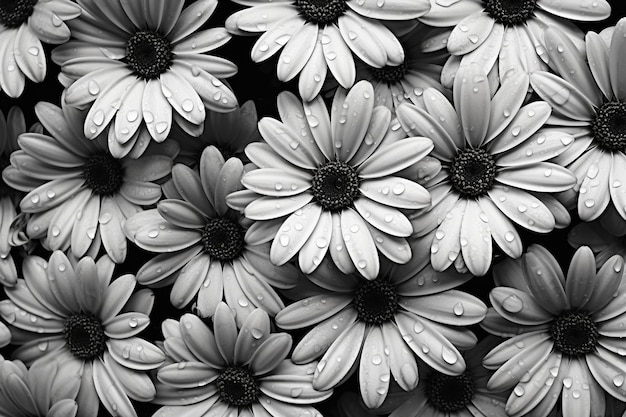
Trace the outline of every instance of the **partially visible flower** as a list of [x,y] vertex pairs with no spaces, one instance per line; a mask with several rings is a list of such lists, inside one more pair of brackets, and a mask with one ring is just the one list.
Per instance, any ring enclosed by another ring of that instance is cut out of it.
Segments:
[[286,333],[271,333],[269,316],[262,309],[254,309],[244,321],[242,328],[238,331],[233,314],[226,304],[219,303],[213,316],[213,330],[193,314],[184,314],[179,321],[168,319],[163,323],[164,347],[168,357],[168,363],[158,370],[157,396],[153,402],[164,405],[152,417],[164,417],[179,413],[196,416],[207,415],[241,417],[258,416],[321,416],[311,404],[330,398],[333,390],[321,391],[313,389],[311,382],[315,364],[295,365],[288,359],[293,339]]
[[277,65],[278,80],[288,81],[300,74],[298,86],[300,96],[306,101],[310,101],[320,92],[328,70],[342,87],[351,88],[355,81],[355,66],[353,54],[370,66],[378,68],[403,64],[404,52],[402,46],[392,31],[380,21],[407,21],[424,15],[430,7],[428,0],[403,1],[399,0],[296,0],[280,0],[269,2],[262,0],[233,0],[249,8],[233,13],[226,21],[226,27],[232,33],[240,35],[251,35],[263,33],[252,48],[251,57],[256,62],[265,61],[282,49]]
[[563,152],[575,141],[564,129],[541,129],[551,113],[550,105],[542,100],[522,106],[529,84],[528,75],[521,71],[507,78],[492,97],[485,73],[477,64],[464,67],[455,80],[453,105],[445,96],[435,89],[427,89],[424,94],[425,109],[404,103],[397,109],[398,120],[409,135],[422,135],[432,138],[435,144],[433,155],[441,160],[442,170],[427,187],[432,196],[432,206],[410,217],[417,236],[424,236],[436,228],[430,249],[432,266],[437,270],[443,270],[454,264],[459,271],[467,268],[475,275],[485,275],[492,262],[492,238],[507,256],[518,258],[522,252],[522,241],[513,223],[535,232],[546,233],[569,224],[569,213],[549,193],[567,190],[576,182],[573,174],[561,166],[548,161]]
[[616,254],[626,258],[626,223],[613,207],[608,207],[598,219],[590,222],[581,222],[572,228],[568,235],[568,243],[575,248],[586,246],[590,247],[595,256],[598,268],[608,260],[612,256]]
[[23,212],[31,213],[26,229],[29,238],[40,239],[44,247],[50,250],[72,250],[73,254],[80,257],[88,253],[95,257],[102,246],[116,263],[121,263],[126,259],[127,243],[121,224],[132,215],[143,210],[142,206],[147,206],[156,203],[161,196],[161,186],[155,182],[170,174],[172,162],[171,156],[148,151],[136,159],[128,157],[114,158],[107,150],[106,132],[93,141],[86,140],[80,131],[86,114],[66,105],[61,109],[49,103],[40,102],[35,107],[36,114],[51,136],[37,133],[27,133],[20,135],[18,142],[21,149],[11,154],[11,165],[3,171],[3,180],[13,187],[28,194],[21,199],[20,207]]
[[[391,377],[406,391],[414,389],[420,380],[416,356],[441,373],[447,375],[461,375],[467,367],[457,348],[471,348],[477,340],[474,334],[464,327],[479,323],[485,316],[487,308],[478,298],[454,288],[470,280],[472,275],[458,273],[454,270],[437,272],[420,257],[414,257],[404,265],[385,263],[378,276],[371,280],[365,280],[362,276],[341,274],[330,261],[325,262],[308,278],[317,286],[309,290],[306,297],[289,305],[276,316],[276,324],[287,331],[314,326],[294,349],[291,359],[298,364],[305,364],[321,357],[313,378],[313,387],[322,391],[333,388],[346,380],[352,369],[358,369],[359,387],[364,403],[371,408],[379,408],[387,396]],[[412,250],[427,250],[422,241],[412,240]]]
[[197,296],[197,301],[194,305],[196,312],[204,318],[213,314],[218,303],[225,299],[229,306],[237,312],[237,319],[239,326],[255,307],[260,307],[273,316],[285,306],[271,285],[281,288],[294,287],[297,277],[297,270],[291,265],[276,267],[269,262],[270,237],[257,227],[253,230],[254,223],[226,205],[226,195],[242,188],[240,180],[243,173],[243,163],[235,157],[225,160],[215,146],[208,146],[202,154],[199,166],[199,173],[182,164],[176,164],[172,170],[172,185],[170,198],[158,202],[157,208],[138,213],[126,221],[125,230],[129,238],[140,248],[160,254],[143,265],[137,274],[138,281],[145,285],[165,285],[173,283],[170,299],[174,307],[181,308],[187,305]]
[[90,107],[84,122],[84,135],[90,139],[97,138],[110,124],[111,128],[109,146],[111,150],[138,146],[147,139],[139,137],[145,128],[152,139],[160,143],[167,138],[173,123],[184,125],[188,131],[195,131],[205,121],[205,105],[209,110],[225,112],[235,109],[237,102],[233,92],[219,79],[233,76],[238,68],[228,60],[205,54],[226,43],[231,38],[224,28],[200,29],[212,15],[217,5],[217,0],[196,0],[183,10],[184,0],[143,0],[102,2],[95,0],[78,0],[84,10],[81,17],[70,23],[73,39],[53,51],[52,58],[61,68],[60,80],[67,88],[64,94],[65,103],[82,109]]
[[422,161],[432,149],[432,140],[422,137],[406,138],[402,130],[391,128],[391,113],[385,106],[374,107],[374,92],[371,83],[360,81],[348,92],[340,88],[334,98],[330,116],[321,96],[308,103],[301,103],[293,94],[285,92],[278,95],[278,109],[282,121],[267,117],[259,121],[259,130],[266,143],[253,143],[247,146],[246,155],[259,168],[246,173],[241,180],[248,192],[258,193],[245,208],[246,218],[266,222],[264,232],[272,235],[270,258],[275,265],[285,264],[297,254],[300,268],[306,273],[313,272],[328,252],[340,270],[349,273],[355,270],[367,278],[374,279],[379,271],[379,251],[394,262],[405,263],[411,258],[411,251],[406,239],[413,231],[411,224],[402,210],[424,208],[430,203],[430,196],[420,184],[401,176],[399,172]]
[[123,416],[137,416],[130,398],[140,401],[151,401],[155,394],[155,388],[146,371],[157,368],[166,359],[160,349],[137,335],[149,325],[154,296],[150,290],[134,291],[137,282],[132,274],[126,274],[111,281],[115,265],[106,254],[96,262],[90,257],[84,257],[74,264],[61,251],[54,251],[48,262],[37,256],[26,257],[23,267],[24,279],[19,279],[17,285],[5,289],[9,299],[0,301],[0,316],[20,333],[19,346],[12,355],[29,365],[38,359],[51,361],[58,360],[59,374],[64,376],[78,375],[80,379],[76,400],[81,416],[97,417],[101,402],[111,414]]
[[15,98],[21,95],[25,86],[25,78],[38,83],[44,80],[47,70],[46,56],[42,43],[59,44],[66,42],[70,37],[70,30],[65,22],[81,15],[81,8],[71,0],[12,0],[0,2],[0,69],[0,90],[4,91],[8,96]]
[[606,407],[605,392],[621,401],[626,401],[626,368],[624,364],[624,346],[626,311],[624,260],[619,254],[612,257],[598,269],[590,247],[580,247],[573,256],[565,277],[555,258],[542,246],[532,245],[520,260],[506,260],[494,267],[494,277],[497,287],[490,292],[491,308],[481,326],[493,334],[509,338],[486,355],[483,361],[484,366],[496,371],[486,384],[489,388],[497,391],[514,388],[506,403],[507,414],[512,417],[531,415],[547,415],[560,399],[563,416],[604,416]]

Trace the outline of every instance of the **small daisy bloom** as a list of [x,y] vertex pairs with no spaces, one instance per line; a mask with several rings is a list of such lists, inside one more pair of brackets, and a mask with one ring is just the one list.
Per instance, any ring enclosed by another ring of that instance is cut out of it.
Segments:
[[619,254],[612,257],[598,269],[591,248],[583,246],[574,253],[566,276],[562,271],[555,258],[541,246],[531,245],[524,256],[517,260],[506,260],[494,267],[495,288],[490,293],[491,308],[481,326],[493,334],[509,338],[487,354],[483,361],[485,367],[496,371],[487,383],[487,387],[496,391],[513,389],[506,403],[507,414],[512,417],[531,415],[543,416],[548,414],[560,399],[563,416],[605,416],[605,392],[622,401],[626,401],[626,367],[624,363],[624,322],[626,318],[626,281],[623,268],[624,260]]
[[252,47],[251,56],[255,62],[265,61],[282,49],[277,64],[277,75],[279,80],[288,81],[300,74],[298,86],[300,96],[306,101],[312,100],[320,91],[329,69],[333,78],[344,88],[350,88],[354,84],[356,72],[353,54],[371,67],[378,68],[401,65],[405,58],[402,46],[394,33],[380,21],[407,21],[424,15],[430,9],[429,0],[295,0],[233,0],[237,3],[249,7],[230,16],[226,22],[226,28],[232,33],[240,35],[263,34]]
[[268,221],[264,232],[273,234],[270,257],[273,264],[282,265],[299,253],[299,265],[304,273],[312,273],[328,252],[341,271],[349,273],[355,270],[372,280],[379,274],[379,252],[395,262],[406,263],[412,255],[405,238],[413,233],[410,221],[400,209],[419,209],[430,205],[430,194],[416,182],[394,174],[421,161],[433,148],[432,140],[422,137],[406,138],[400,129],[391,129],[391,112],[384,106],[374,107],[374,92],[371,83],[360,81],[348,92],[340,88],[334,98],[330,117],[322,98],[318,96],[314,101],[302,103],[291,93],[281,93],[278,98],[278,108],[282,122],[268,117],[259,121],[259,130],[266,143],[252,143],[246,149],[246,155],[258,168],[243,175],[242,183],[248,190],[259,194],[245,209],[244,214],[250,219]]
[[0,91],[4,91],[9,97],[18,98],[22,93],[25,86],[25,78],[38,83],[44,80],[47,70],[46,56],[43,47],[42,42],[53,44],[60,44],[69,40],[71,32],[65,21],[78,17],[81,13],[81,8],[71,0],[13,0],[0,2],[0,69]]
[[500,77],[504,77],[510,70],[521,68],[528,72],[545,69],[548,61],[544,32],[545,28],[558,28],[564,31],[580,50],[584,48],[582,31],[570,20],[585,21],[598,21],[607,18],[611,13],[611,5],[605,0],[590,1],[570,0],[457,0],[446,1],[430,0],[432,6],[429,13],[419,19],[430,26],[453,28],[446,42],[448,50],[452,55],[446,66],[446,70],[454,72],[459,66],[473,62],[479,64],[485,73],[490,73],[493,67],[498,70]]
[[23,266],[24,279],[19,279],[17,285],[6,289],[9,300],[0,301],[0,316],[16,329],[14,334],[19,334],[20,345],[12,355],[28,364],[40,358],[59,361],[59,375],[78,375],[80,379],[76,401],[82,416],[98,416],[100,401],[111,414],[122,416],[137,416],[130,399],[149,402],[155,396],[155,388],[146,371],[156,369],[166,359],[160,348],[136,336],[149,325],[154,296],[148,289],[133,293],[136,285],[135,276],[128,274],[111,280],[115,264],[105,255],[96,262],[89,256],[72,263],[61,251],[54,251],[48,262],[37,256],[26,257]]
[[0,415],[18,417],[75,417],[78,412],[78,406],[75,400],[80,384],[80,377],[75,374],[62,373],[59,368],[57,361],[44,359],[36,362],[28,369],[21,361],[4,360],[0,354]]
[[293,265],[278,267],[269,262],[270,244],[261,230],[251,237],[250,228],[254,222],[226,205],[226,195],[242,188],[240,180],[244,169],[242,162],[234,157],[225,161],[218,149],[210,145],[202,154],[198,173],[185,165],[177,163],[172,170],[172,192],[177,193],[159,202],[156,208],[135,215],[126,222],[125,229],[129,238],[140,248],[160,254],[142,266],[136,277],[141,284],[162,286],[173,283],[170,298],[172,305],[181,309],[198,296],[194,309],[202,317],[208,317],[214,312],[217,305],[223,299],[236,311],[239,326],[255,307],[261,307],[273,316],[285,306],[271,285],[281,288],[294,287],[298,273]]
[[416,236],[423,236],[436,228],[430,251],[431,262],[436,270],[443,270],[453,264],[460,270],[467,268],[475,275],[485,275],[492,262],[492,238],[507,256],[518,258],[522,252],[522,243],[513,223],[535,232],[547,233],[559,225],[568,225],[570,218],[567,212],[550,193],[567,190],[576,182],[573,174],[563,167],[547,161],[563,152],[575,139],[560,130],[541,129],[551,113],[550,105],[542,100],[522,106],[529,84],[528,75],[521,71],[506,78],[501,87],[492,97],[486,76],[479,66],[474,64],[463,68],[455,80],[454,91],[454,106],[437,90],[427,89],[424,94],[425,110],[405,103],[401,104],[397,111],[398,118],[404,129],[411,135],[426,135],[436,143],[433,155],[441,160],[443,168],[428,188],[433,198],[432,206],[424,211],[411,216]]
[[568,206],[576,208],[581,220],[588,221],[598,218],[611,203],[623,219],[626,219],[626,80],[623,67],[623,59],[626,53],[626,18],[622,18],[617,25],[598,34],[590,31],[586,36],[586,56],[578,51],[570,40],[563,33],[553,29],[546,31],[547,52],[551,63],[558,75],[546,72],[531,73],[531,84],[536,93],[553,106],[553,118],[547,122],[556,126],[564,126],[576,139],[575,145],[559,157],[559,162],[569,168],[576,177],[576,185],[561,197]]
[[589,246],[594,253],[598,267],[605,263],[610,257],[616,254],[626,258],[626,224],[616,210],[609,207],[598,219],[590,222],[581,222],[572,228],[568,235],[568,243],[575,248],[583,246]]
[[288,359],[293,337],[286,333],[271,333],[269,316],[262,309],[255,309],[245,319],[242,328],[238,331],[233,314],[226,304],[219,303],[213,316],[213,331],[196,315],[184,314],[179,321],[168,319],[163,323],[164,349],[168,357],[168,362],[158,370],[157,396],[153,402],[164,405],[152,417],[163,417],[183,414],[187,416],[220,416],[245,417],[292,416],[322,416],[311,404],[325,400],[332,395],[332,390],[318,391],[311,386],[315,364],[295,365]]
[[[466,327],[480,322],[485,316],[487,308],[479,299],[464,292],[452,289],[472,279],[470,274],[458,274],[455,270],[436,272],[420,258],[414,257],[405,265],[385,263],[378,277],[369,281],[358,275],[344,275],[328,260],[307,278],[317,286],[308,290],[307,297],[291,304],[277,315],[276,322],[280,328],[291,330],[314,326],[294,349],[291,359],[298,364],[305,364],[321,357],[313,377],[313,387],[320,390],[332,389],[344,381],[358,368],[360,394],[369,408],[379,408],[388,394],[391,376],[405,392],[414,389],[419,379],[416,356],[433,368],[446,375],[461,375],[467,367],[457,348],[473,347],[477,338]],[[412,249],[428,251],[423,241],[413,241]]]
[[78,0],[84,13],[70,24],[73,39],[53,51],[53,61],[61,66],[61,81],[67,88],[63,96],[67,103],[78,108],[90,108],[84,123],[84,135],[92,140],[111,124],[113,142],[120,146],[136,140],[144,125],[152,139],[160,143],[167,138],[173,123],[184,125],[191,131],[205,121],[205,107],[217,111],[230,111],[236,108],[237,102],[233,92],[219,80],[234,75],[237,69],[235,65],[225,59],[204,54],[226,43],[231,38],[224,28],[200,29],[212,15],[217,5],[217,0],[197,0],[183,10],[184,0],[116,0],[112,1]]
[[70,248],[75,256],[80,257],[89,252],[94,257],[102,245],[116,263],[124,262],[127,251],[127,243],[121,225],[125,219],[142,210],[142,206],[155,204],[161,196],[161,186],[155,182],[168,175],[171,170],[172,161],[169,155],[152,154],[150,150],[135,160],[129,157],[115,158],[107,150],[106,132],[93,141],[86,140],[80,131],[86,113],[66,106],[59,108],[49,103],[40,102],[35,107],[37,116],[51,136],[37,133],[26,133],[19,136],[18,143],[21,149],[11,154],[11,165],[3,171],[3,180],[14,188],[27,193],[20,202],[22,212],[32,213],[26,228],[28,236],[34,239],[40,239],[45,248],[51,250],[66,250]]

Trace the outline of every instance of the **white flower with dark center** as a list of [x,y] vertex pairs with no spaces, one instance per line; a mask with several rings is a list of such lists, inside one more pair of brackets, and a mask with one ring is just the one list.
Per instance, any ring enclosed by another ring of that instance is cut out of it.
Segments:
[[44,80],[47,70],[46,57],[42,43],[60,44],[69,40],[71,32],[65,21],[73,19],[81,14],[81,8],[71,0],[5,0],[0,3],[0,69],[0,91],[4,91],[8,95],[15,98],[21,95],[25,86],[25,78],[38,83]]
[[233,314],[226,304],[220,303],[215,310],[212,330],[197,315],[184,314],[179,321],[168,319],[162,324],[165,352],[169,356],[167,364],[158,370],[157,395],[153,403],[165,405],[152,416],[163,417],[182,414],[192,416],[208,415],[240,417],[295,416],[321,416],[311,404],[330,398],[333,390],[317,391],[311,385],[315,364],[295,365],[288,359],[292,343],[292,337],[286,333],[271,333],[269,316],[261,309],[254,309],[244,321],[242,328],[238,331]]
[[569,223],[569,214],[549,193],[568,190],[575,182],[573,174],[561,166],[547,161],[563,152],[575,139],[560,129],[541,129],[551,113],[550,105],[542,100],[522,106],[529,84],[528,75],[520,71],[506,79],[492,98],[486,76],[478,65],[470,65],[459,72],[454,88],[454,106],[437,90],[427,89],[424,94],[425,110],[409,104],[401,104],[397,110],[398,120],[410,135],[426,135],[436,143],[433,155],[441,160],[443,168],[428,188],[433,197],[432,207],[411,217],[416,236],[423,236],[436,229],[430,250],[431,262],[436,270],[442,270],[454,264],[460,271],[466,267],[475,275],[485,275],[492,262],[492,238],[506,255],[516,258],[522,254],[522,243],[513,223],[535,232],[546,233]]
[[490,292],[491,308],[481,326],[491,333],[510,338],[485,355],[483,366],[496,371],[486,386],[496,391],[514,388],[505,405],[508,416],[547,415],[560,399],[563,416],[605,416],[605,392],[622,401],[626,401],[626,368],[624,364],[624,322],[626,318],[624,259],[618,255],[613,256],[597,270],[593,253],[589,247],[581,247],[574,253],[566,277],[552,255],[541,246],[532,245],[521,260],[507,260],[494,267],[494,277],[497,287]]
[[210,110],[226,112],[236,108],[237,102],[233,92],[219,80],[236,74],[236,66],[226,59],[204,54],[226,43],[231,38],[224,28],[200,29],[211,16],[217,5],[217,0],[197,0],[183,10],[184,0],[131,0],[116,1],[78,0],[84,11],[80,18],[71,23],[73,40],[53,51],[53,61],[62,67],[61,82],[68,87],[63,97],[67,103],[78,108],[90,108],[84,123],[84,135],[92,140],[111,125],[109,146],[111,150],[123,148],[129,150],[148,140],[140,134],[145,128],[154,141],[161,142],[167,138],[173,123],[185,126],[187,130],[196,131],[205,121],[205,106]]
[[431,197],[422,186],[397,174],[405,168],[419,163],[432,149],[432,140],[422,137],[405,138],[402,130],[390,128],[391,116],[389,109],[383,106],[374,107],[374,94],[372,85],[362,80],[347,93],[340,88],[334,98],[330,116],[321,96],[304,105],[292,94],[284,92],[278,96],[278,107],[282,122],[268,117],[259,121],[259,131],[267,143],[252,143],[246,149],[246,155],[259,168],[244,174],[242,183],[253,195],[244,212],[252,220],[267,221],[261,232],[272,237],[270,259],[274,264],[282,265],[298,254],[299,267],[306,273],[313,272],[328,252],[341,271],[348,273],[356,270],[366,278],[373,279],[379,274],[379,251],[394,262],[405,263],[412,257],[406,238],[413,233],[412,225],[401,209],[418,209],[428,206]]
[[20,345],[12,355],[30,365],[34,360],[58,361],[58,375],[63,378],[76,375],[80,378],[76,399],[81,416],[96,417],[101,402],[111,414],[121,416],[137,416],[131,400],[151,401],[155,394],[155,388],[146,371],[157,368],[166,359],[160,348],[136,336],[149,325],[154,296],[150,290],[134,292],[136,281],[133,275],[127,274],[111,280],[115,265],[106,254],[96,262],[89,256],[72,263],[61,251],[54,251],[48,262],[37,256],[26,257],[23,266],[24,279],[19,279],[17,285],[5,289],[9,299],[0,301],[0,316],[16,329]]
[[137,274],[138,281],[145,285],[163,285],[173,283],[170,299],[174,307],[183,308],[197,296],[197,302],[193,305],[196,311],[202,318],[212,315],[218,303],[224,299],[236,312],[239,325],[256,306],[262,308],[273,316],[285,306],[271,285],[281,288],[294,287],[298,271],[291,265],[278,267],[268,262],[271,236],[250,235],[254,223],[226,205],[226,195],[242,188],[240,180],[244,169],[241,161],[234,157],[225,161],[218,149],[210,145],[202,154],[199,166],[199,173],[182,164],[176,164],[172,170],[172,184],[170,198],[160,201],[156,208],[133,216],[125,223],[125,230],[130,239],[142,249],[161,254],[144,264]]
[[37,116],[51,136],[37,133],[26,133],[19,136],[18,142],[21,149],[11,154],[11,165],[3,171],[3,180],[14,188],[27,193],[20,202],[22,212],[32,213],[26,228],[28,236],[33,239],[41,239],[42,244],[49,250],[71,250],[74,255],[80,257],[88,253],[95,256],[102,245],[116,263],[124,262],[127,251],[127,241],[121,226],[124,220],[148,206],[157,202],[161,196],[161,186],[155,182],[170,174],[172,161],[170,156],[148,151],[137,159],[126,157],[119,159],[108,153],[106,133],[91,141],[85,139],[80,131],[86,114],[68,106],[59,108],[49,103],[39,102],[35,108]]
[[[364,402],[370,408],[380,407],[387,395],[391,378],[405,391],[414,390],[419,380],[416,356],[441,373],[450,376],[463,374],[467,366],[457,348],[466,349],[474,345],[477,339],[472,332],[463,327],[479,323],[485,316],[487,308],[479,299],[464,292],[452,289],[472,279],[470,274],[458,274],[455,270],[437,272],[419,258],[415,256],[405,265],[387,264],[374,280],[366,280],[357,275],[342,275],[329,260],[308,277],[317,286],[306,291],[309,296],[289,305],[277,315],[276,322],[279,327],[290,330],[314,326],[294,349],[291,360],[300,365],[321,357],[313,378],[313,387],[322,390],[334,388],[346,379],[354,368],[358,370],[360,392]],[[412,241],[413,250],[427,250],[422,241]]]
[[250,7],[233,14],[226,20],[226,27],[233,34],[246,35],[263,34],[252,48],[251,57],[256,62],[265,61],[282,49],[277,64],[277,75],[279,80],[288,81],[300,74],[298,87],[301,97],[306,101],[310,101],[320,92],[328,71],[342,87],[351,88],[355,81],[354,55],[372,67],[381,68],[390,65],[401,65],[404,60],[404,51],[396,36],[380,20],[407,21],[424,15],[430,7],[428,0],[280,0],[276,1],[258,0],[237,0],[234,2]]
[[570,208],[576,207],[580,218],[585,221],[596,219],[611,204],[622,218],[626,220],[626,78],[623,67],[623,58],[626,53],[626,19],[621,19],[615,27],[611,27],[601,34],[589,32],[586,37],[586,58],[564,34],[555,30],[546,31],[547,52],[557,75],[546,72],[531,73],[531,84],[536,93],[553,106],[553,117],[547,122],[556,126],[566,126],[567,131],[577,139],[573,147],[558,157],[559,162],[569,168],[576,177],[576,185],[561,197]]

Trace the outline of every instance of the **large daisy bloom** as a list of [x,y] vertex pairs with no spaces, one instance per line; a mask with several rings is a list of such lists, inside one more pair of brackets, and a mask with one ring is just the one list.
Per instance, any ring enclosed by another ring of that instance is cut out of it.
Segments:
[[454,107],[438,90],[430,89],[425,90],[425,110],[409,104],[401,104],[397,111],[398,118],[404,129],[411,135],[424,135],[432,138],[435,144],[433,155],[441,160],[443,168],[428,188],[433,197],[432,207],[411,217],[416,236],[423,236],[436,228],[430,251],[431,262],[436,270],[442,270],[454,263],[457,268],[467,267],[474,275],[485,275],[492,262],[492,238],[506,255],[516,258],[522,254],[522,242],[514,224],[535,232],[546,233],[569,223],[569,213],[549,193],[567,190],[576,182],[573,174],[563,167],[548,161],[563,152],[574,140],[570,135],[557,129],[541,129],[551,113],[550,105],[542,100],[522,106],[529,84],[528,75],[521,71],[506,78],[492,98],[486,76],[478,64],[464,67],[454,82]]
[[230,111],[236,108],[237,102],[233,93],[220,79],[234,75],[237,69],[235,65],[225,59],[204,54],[226,43],[231,38],[224,28],[200,29],[211,16],[217,5],[217,0],[197,0],[183,10],[184,0],[109,0],[105,2],[94,0],[78,0],[84,11],[80,18],[74,20],[71,25],[73,39],[53,52],[53,59],[62,69],[61,81],[68,87],[63,97],[67,103],[78,108],[90,108],[84,123],[84,133],[87,138],[94,139],[110,124],[113,134],[112,141],[119,146],[136,141],[144,125],[152,139],[160,143],[167,138],[173,123],[189,125],[188,131],[204,123],[206,108],[217,111]]
[[20,361],[5,360],[0,354],[0,415],[18,417],[75,417],[78,413],[78,406],[75,400],[80,384],[80,377],[75,374],[63,373],[59,368],[58,361],[45,359],[35,362],[29,369]]
[[374,107],[374,92],[371,83],[360,81],[347,93],[342,88],[335,94],[330,115],[321,97],[307,103],[301,103],[292,93],[281,93],[278,98],[278,108],[282,122],[266,116],[259,123],[259,130],[266,143],[252,143],[246,149],[246,154],[259,168],[245,174],[241,182],[250,191],[259,194],[245,208],[245,216],[251,219],[268,221],[265,232],[273,235],[269,259],[278,266],[284,264],[297,254],[300,268],[306,273],[313,272],[328,252],[341,271],[348,273],[356,270],[368,279],[375,279],[379,270],[379,252],[395,262],[406,263],[412,256],[405,238],[413,233],[410,221],[400,209],[418,209],[428,206],[431,197],[422,186],[411,180],[394,174],[421,161],[433,148],[432,140],[422,137],[406,138],[401,130],[390,128],[391,116],[389,109],[383,106]]
[[453,28],[446,42],[449,52],[453,55],[447,63],[448,70],[454,71],[458,66],[474,62],[480,65],[486,74],[495,68],[503,78],[511,69],[522,68],[528,72],[545,69],[548,59],[543,31],[547,28],[560,28],[582,50],[584,46],[582,41],[583,33],[570,21],[598,21],[609,17],[612,8],[606,0],[588,1],[570,0],[455,0],[442,2],[435,0],[431,0],[431,11],[419,19],[428,25]]
[[[457,273],[454,269],[437,273],[419,257],[414,257],[405,265],[387,263],[375,279],[367,280],[358,275],[342,275],[329,260],[308,277],[317,287],[308,291],[308,296],[289,305],[277,315],[276,322],[279,327],[290,330],[314,326],[302,339],[292,352],[292,361],[303,365],[321,357],[313,377],[313,387],[322,390],[330,389],[345,381],[354,368],[358,370],[360,392],[364,402],[370,408],[379,408],[387,396],[391,376],[405,392],[417,387],[419,377],[416,356],[433,368],[446,375],[460,375],[466,370],[466,363],[456,347],[466,349],[475,345],[476,339],[473,333],[464,327],[479,323],[485,316],[487,308],[478,298],[454,288],[470,280],[472,275]],[[412,250],[427,250],[423,242],[413,240]]]
[[562,196],[567,205],[576,208],[581,220],[588,221],[598,218],[611,203],[622,218],[626,220],[626,130],[624,122],[626,118],[626,76],[623,69],[626,50],[626,19],[621,19],[616,26],[608,29],[600,34],[589,32],[586,36],[586,54],[581,54],[564,34],[555,30],[546,31],[547,52],[551,63],[558,75],[546,72],[531,73],[531,85],[537,94],[552,105],[554,117],[548,123],[565,127],[576,139],[574,146],[559,157],[559,162],[567,166],[576,175],[576,184],[572,190]]
[[125,219],[143,210],[142,206],[147,206],[156,203],[161,196],[161,186],[155,182],[170,174],[172,161],[170,156],[147,152],[137,159],[126,157],[119,159],[108,154],[106,132],[93,141],[86,140],[80,130],[86,113],[66,106],[59,108],[49,103],[39,102],[35,108],[37,116],[51,136],[37,133],[26,133],[19,136],[18,143],[21,149],[11,154],[11,165],[3,171],[3,180],[14,188],[27,193],[20,202],[22,212],[32,213],[26,228],[28,236],[34,239],[40,239],[44,247],[50,250],[66,250],[70,247],[73,254],[79,257],[87,253],[95,256],[102,245],[116,263],[124,262],[127,251],[127,242],[121,226]]
[[225,160],[217,148],[210,146],[203,152],[200,160],[199,173],[182,164],[175,165],[172,171],[172,191],[176,193],[159,202],[156,209],[147,210],[132,217],[125,224],[126,233],[133,242],[142,249],[160,254],[144,264],[136,275],[140,284],[161,286],[173,283],[170,298],[172,305],[181,309],[197,297],[194,310],[203,318],[213,314],[218,303],[225,299],[229,306],[236,311],[239,326],[255,307],[261,307],[273,316],[284,308],[284,304],[271,285],[281,288],[294,287],[298,273],[293,265],[278,267],[269,262],[270,244],[266,235],[262,231],[252,234],[250,227],[254,223],[226,205],[226,195],[242,188],[240,180],[244,170],[242,162],[236,158]]
[[14,0],[0,2],[0,69],[0,91],[4,91],[8,96],[16,98],[20,96],[24,90],[26,77],[35,82],[42,82],[46,76],[47,68],[46,57],[42,43],[60,44],[69,40],[71,32],[65,21],[73,19],[81,14],[81,8],[71,0]]
[[541,246],[532,245],[522,259],[505,261],[494,268],[494,277],[497,287],[490,292],[490,299],[493,306],[481,326],[491,333],[510,338],[485,355],[483,365],[496,371],[486,385],[493,390],[513,389],[506,403],[507,414],[513,417],[531,415],[546,416],[560,399],[563,416],[603,416],[605,411],[605,392],[622,401],[626,401],[626,367],[624,363],[624,322],[626,318],[624,260],[619,254],[612,257],[598,269],[591,248],[583,246],[574,253],[566,276],[552,255]]
[[300,96],[306,101],[312,100],[320,91],[329,70],[332,76],[343,88],[351,88],[355,81],[355,70],[354,55],[375,69],[390,65],[401,65],[404,60],[404,51],[396,35],[379,20],[396,21],[407,21],[423,15],[430,9],[429,0],[319,0],[233,0],[237,3],[250,7],[233,14],[226,20],[226,28],[233,34],[246,35],[263,34],[252,47],[251,56],[255,62],[265,61],[282,49],[277,64],[277,75],[279,80],[288,81],[300,74],[298,85]]
[[271,333],[269,316],[262,309],[255,309],[244,321],[242,328],[238,331],[233,314],[226,304],[219,303],[213,316],[213,330],[193,314],[184,314],[179,321],[168,319],[163,323],[164,349],[168,357],[168,362],[158,370],[157,396],[153,402],[165,405],[152,416],[163,417],[176,415],[197,416],[265,417],[272,416],[321,416],[311,404],[325,400],[331,396],[333,390],[323,391],[314,390],[311,382],[316,364],[295,365],[288,359],[293,339],[286,333]]
[[60,251],[54,251],[48,262],[37,256],[26,257],[23,266],[24,279],[19,279],[17,285],[6,289],[9,300],[0,301],[0,316],[16,329],[20,345],[14,353],[15,358],[29,364],[40,358],[59,360],[59,375],[80,375],[80,385],[76,399],[81,416],[98,416],[100,401],[111,414],[122,416],[137,416],[130,399],[149,402],[155,396],[155,388],[146,371],[157,368],[166,359],[160,348],[136,336],[149,325],[154,295],[148,289],[133,293],[136,285],[135,277],[129,273],[112,280],[114,264],[106,254],[96,262],[90,257],[84,257],[74,263]]

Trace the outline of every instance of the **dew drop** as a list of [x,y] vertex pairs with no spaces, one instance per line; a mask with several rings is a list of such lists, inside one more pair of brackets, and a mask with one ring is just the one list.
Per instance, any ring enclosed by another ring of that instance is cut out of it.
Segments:
[[502,301],[502,307],[507,311],[514,314],[520,312],[523,308],[523,302],[518,296],[514,295],[510,295]]

